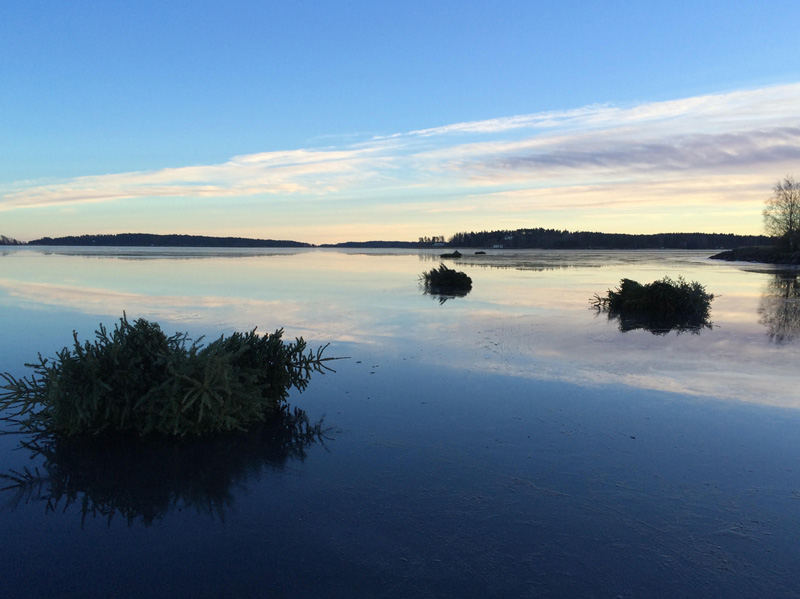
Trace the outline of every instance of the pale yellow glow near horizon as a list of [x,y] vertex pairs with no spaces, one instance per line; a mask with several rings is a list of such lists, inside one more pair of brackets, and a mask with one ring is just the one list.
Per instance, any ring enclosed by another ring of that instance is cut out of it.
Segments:
[[419,236],[450,235],[460,232],[538,227],[611,233],[691,232],[761,234],[761,210],[775,182],[800,166],[800,83],[628,106],[598,106],[456,124],[371,139],[347,146],[258,153],[233,157],[225,163],[81,177],[60,181],[20,182],[0,187],[0,233],[25,241],[44,236],[141,232],[289,239],[313,244],[377,240],[415,241]]

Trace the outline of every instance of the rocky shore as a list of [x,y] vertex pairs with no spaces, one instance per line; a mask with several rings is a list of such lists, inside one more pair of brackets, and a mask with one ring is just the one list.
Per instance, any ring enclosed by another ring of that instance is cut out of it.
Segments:
[[753,246],[749,247],[743,247],[724,251],[709,257],[715,259],[729,261],[736,261],[755,262],[769,264],[800,265],[800,251],[792,252],[788,252],[777,247],[771,246]]

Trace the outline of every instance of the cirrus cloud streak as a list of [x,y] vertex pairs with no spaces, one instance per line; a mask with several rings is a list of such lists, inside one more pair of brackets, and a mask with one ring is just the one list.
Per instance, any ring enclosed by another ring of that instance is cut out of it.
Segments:
[[[800,162],[800,83],[627,106],[589,106],[561,112],[546,112],[464,123],[383,136],[344,146],[234,156],[225,163],[84,177],[41,183],[22,182],[0,189],[1,211],[96,203],[118,203],[137,198],[163,198],[190,202],[192,198],[218,198],[221,206],[235,205],[235,198],[253,198],[264,207],[297,197],[307,202],[334,201],[346,212],[358,203],[362,215],[403,212],[402,206],[418,205],[430,213],[454,210],[446,204],[457,199],[464,202],[463,211],[502,197],[530,198],[530,209],[607,208],[613,203],[611,197],[633,187],[642,207],[702,202],[709,194],[696,194],[705,182],[722,181],[725,197],[739,190],[748,201],[754,201],[753,189],[769,190],[773,181],[788,173]],[[572,197],[586,187],[593,191],[578,207],[572,199],[562,203],[565,188],[573,190]],[[690,182],[682,190],[677,183],[682,180]]]

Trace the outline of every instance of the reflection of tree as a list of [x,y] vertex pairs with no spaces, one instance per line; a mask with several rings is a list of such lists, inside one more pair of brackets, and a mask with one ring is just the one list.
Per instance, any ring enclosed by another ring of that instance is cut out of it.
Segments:
[[791,342],[800,335],[800,281],[796,272],[784,273],[779,272],[768,282],[762,297],[758,311],[760,315],[760,323],[767,327],[767,333],[771,341],[780,344]]
[[169,259],[176,260],[194,260],[228,258],[241,258],[281,256],[293,256],[301,252],[287,250],[278,252],[256,247],[247,249],[243,248],[211,247],[204,248],[198,247],[165,246],[153,247],[140,247],[132,246],[123,248],[115,247],[105,247],[74,246],[74,249],[61,249],[57,251],[40,249],[48,246],[37,246],[35,250],[46,256],[67,256],[91,259],[96,258],[126,261],[159,260]]
[[673,332],[679,335],[683,333],[699,334],[704,329],[712,329],[713,325],[708,318],[693,319],[671,316],[661,317],[631,316],[623,315],[616,311],[607,311],[608,321],[618,320],[619,330],[623,332],[640,329],[648,331],[654,335],[663,336]]
[[[542,256],[531,254],[525,256],[501,254],[488,254],[472,255],[465,252],[458,260],[458,264],[477,268],[490,269],[531,271],[538,272],[559,270],[578,267],[598,267],[602,265],[588,264],[569,260],[565,257],[552,255]],[[421,262],[440,262],[441,258],[439,253],[421,253],[417,256]]]
[[451,299],[454,299],[458,297],[465,297],[471,290],[442,289],[440,288],[424,288],[423,293],[425,295],[429,295],[434,299],[438,300],[440,305]]
[[81,512],[82,524],[87,516],[108,518],[108,523],[118,513],[131,525],[139,519],[146,527],[174,510],[192,506],[199,512],[224,519],[225,511],[233,502],[233,488],[251,479],[257,478],[266,470],[281,470],[290,459],[304,460],[309,446],[326,439],[320,422],[312,424],[302,410],[284,409],[274,422],[247,432],[222,434],[209,438],[170,439],[166,438],[70,438],[48,435],[21,442],[22,446],[45,460],[41,467],[0,474],[10,484],[0,491],[15,492],[10,502],[11,507],[34,501],[44,501],[47,511],[65,510],[74,504]]

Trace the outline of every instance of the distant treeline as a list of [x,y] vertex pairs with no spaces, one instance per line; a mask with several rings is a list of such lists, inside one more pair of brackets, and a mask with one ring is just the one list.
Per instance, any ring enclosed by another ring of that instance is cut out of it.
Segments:
[[[451,247],[474,248],[487,248],[500,247],[508,249],[535,248],[540,249],[729,249],[746,246],[766,246],[774,244],[774,239],[761,235],[752,236],[714,233],[613,234],[594,232],[572,232],[564,230],[536,228],[531,229],[506,230],[457,233],[445,242],[442,236],[422,237],[417,242],[407,241],[384,241],[344,242],[333,244],[324,244],[319,247],[358,248],[422,248],[445,245]],[[70,236],[53,238],[47,237],[28,242],[29,245],[52,246],[193,247],[236,248],[317,247],[312,244],[287,240],[278,240],[170,234],[166,235],[135,233]],[[0,244],[19,244],[15,240],[0,235]]]
[[0,235],[0,245],[23,245],[22,242],[12,238],[10,238],[4,235]]
[[54,238],[46,237],[28,242],[28,245],[67,246],[106,246],[137,247],[141,246],[166,247],[214,247],[247,248],[270,247],[311,247],[311,244],[292,241],[268,240],[232,237],[217,237],[194,235],[183,235],[175,234],[167,235],[132,233],[124,234],[70,236]]
[[753,236],[729,234],[705,233],[622,234],[613,234],[594,232],[572,232],[564,230],[538,228],[528,229],[458,233],[448,240],[448,245],[452,247],[488,248],[499,247],[510,249],[519,248],[570,249],[726,249],[744,246],[769,245],[774,243],[773,239],[764,235]]

